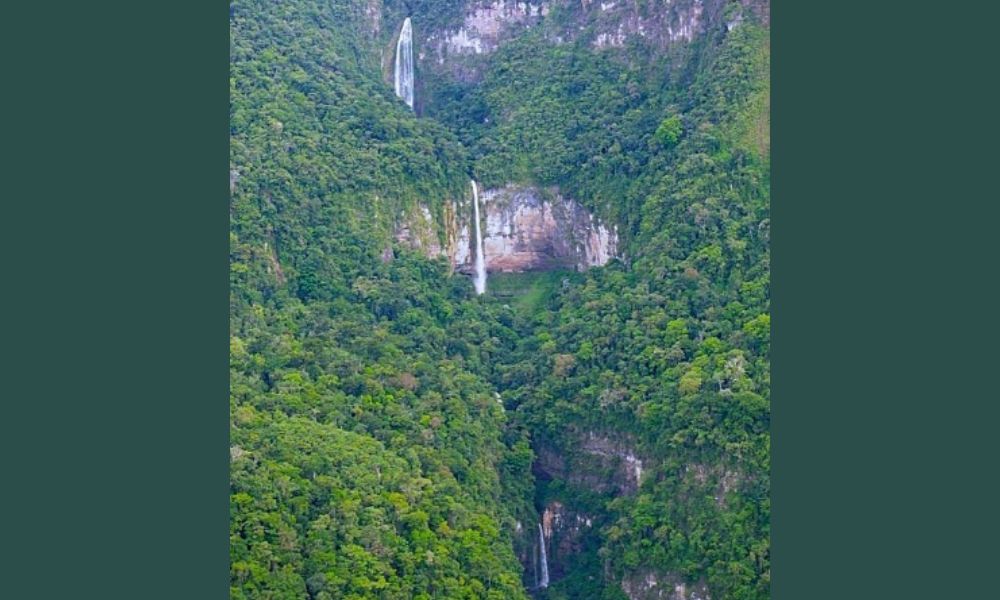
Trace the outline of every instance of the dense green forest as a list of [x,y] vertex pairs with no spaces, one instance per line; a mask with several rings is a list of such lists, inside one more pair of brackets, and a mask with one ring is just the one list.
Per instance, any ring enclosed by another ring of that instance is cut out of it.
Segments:
[[[385,71],[402,17],[411,16],[416,31],[456,27],[470,3],[459,0],[331,0],[238,0],[231,3],[231,387],[231,597],[238,598],[638,599],[626,582],[648,572],[707,589],[711,598],[769,598],[770,449],[769,282],[769,31],[756,3],[706,2],[704,31],[689,42],[660,44],[635,38],[619,47],[597,50],[585,35],[555,44],[552,37],[589,14],[585,3],[556,4],[543,21],[510,37],[488,56],[474,57],[477,75],[471,80],[450,77],[446,69],[418,68],[418,112],[397,99]],[[420,201],[440,223],[447,204],[467,198],[470,177],[490,188],[512,182],[557,187],[618,228],[623,244],[617,260],[587,271],[492,275],[490,293],[477,297],[469,278],[395,240],[396,218]],[[628,493],[555,476],[538,464],[543,452],[572,464],[587,464],[580,442],[586,437],[619,441],[642,459],[643,472]],[[540,513],[554,501],[594,521],[549,587],[535,590],[530,555]],[[666,11],[670,1],[650,0],[642,11]]]

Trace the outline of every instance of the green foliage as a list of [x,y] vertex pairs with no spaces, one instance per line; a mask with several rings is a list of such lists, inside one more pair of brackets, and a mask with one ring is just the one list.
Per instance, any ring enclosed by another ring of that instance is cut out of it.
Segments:
[[679,115],[674,114],[664,119],[657,128],[653,136],[654,139],[661,145],[669,148],[675,146],[682,132],[682,124]]
[[232,5],[231,168],[235,174],[231,210],[231,581],[233,598],[523,598],[524,594],[510,538],[511,514],[527,506],[531,452],[525,441],[504,434],[505,416],[482,372],[497,349],[479,340],[511,336],[472,299],[470,283],[461,278],[448,278],[444,267],[397,247],[394,260],[383,263],[382,253],[390,245],[395,216],[418,199],[438,213],[446,199],[464,194],[468,184],[465,151],[443,127],[415,117],[380,80],[374,41],[364,30],[366,2],[329,3],[241,1]]
[[597,516],[603,524],[600,544],[571,562],[582,566],[600,556],[603,566],[567,576],[546,594],[552,598],[615,597],[622,577],[637,571],[653,571],[707,584],[715,597],[763,598],[769,596],[769,245],[769,162],[767,144],[747,143],[746,123],[760,123],[762,90],[767,90],[767,31],[746,23],[691,59],[697,66],[685,75],[672,74],[669,56],[645,65],[634,61],[636,49],[596,55],[573,46],[547,47],[541,34],[524,36],[499,51],[480,87],[492,126],[475,129],[469,139],[481,177],[502,180],[511,167],[519,178],[557,186],[617,221],[626,239],[631,265],[596,269],[549,290],[544,303],[516,304],[527,316],[517,348],[493,380],[516,410],[513,424],[556,447],[565,459],[581,458],[580,437],[590,431],[611,439],[628,440],[647,464],[640,495],[622,497],[612,492],[595,503],[592,492],[578,486],[561,487],[560,502]]
[[[623,577],[648,569],[707,584],[714,598],[763,598],[769,596],[769,401],[770,395],[768,31],[750,21],[670,54],[640,43],[596,53],[584,39],[554,45],[541,25],[513,38],[479,64],[483,76],[474,86],[434,72],[423,73],[423,118],[416,118],[386,84],[378,58],[404,15],[415,15],[416,34],[456,23],[461,2],[386,3],[382,31],[374,32],[364,0],[266,2],[241,0],[231,6],[231,340],[231,596],[235,598],[526,598],[513,522],[534,523],[540,506],[552,498],[595,517],[595,529],[545,597],[620,600]],[[440,221],[447,201],[466,195],[471,172],[487,187],[513,182],[555,185],[619,227],[626,260],[583,273],[557,272],[490,277],[490,297],[476,297],[467,278],[392,241],[397,217],[419,201]],[[644,460],[642,481],[634,493],[598,492],[573,482],[534,480],[535,449],[544,441],[567,458],[580,457],[579,437],[590,432],[620,441]],[[557,26],[579,18],[575,5],[552,13]]]

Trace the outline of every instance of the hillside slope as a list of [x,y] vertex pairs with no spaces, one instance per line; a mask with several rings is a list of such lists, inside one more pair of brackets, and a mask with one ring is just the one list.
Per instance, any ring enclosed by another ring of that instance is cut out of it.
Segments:
[[498,473],[516,456],[501,439],[504,414],[486,380],[475,373],[481,324],[467,280],[448,277],[444,267],[390,246],[393,214],[413,198],[438,203],[467,184],[462,148],[442,127],[416,119],[377,79],[377,54],[359,23],[369,23],[365,3],[265,2],[234,2],[232,19],[231,160],[233,194],[231,220],[231,577],[233,598],[518,598],[524,595],[510,541],[502,527],[508,511]]

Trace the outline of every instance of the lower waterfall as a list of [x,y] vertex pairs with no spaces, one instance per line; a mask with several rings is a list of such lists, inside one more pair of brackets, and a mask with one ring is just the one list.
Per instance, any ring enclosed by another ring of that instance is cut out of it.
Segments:
[[538,526],[539,532],[540,556],[540,564],[541,568],[540,579],[538,586],[540,588],[547,588],[549,584],[549,576],[546,550],[545,545],[544,532],[540,522]]

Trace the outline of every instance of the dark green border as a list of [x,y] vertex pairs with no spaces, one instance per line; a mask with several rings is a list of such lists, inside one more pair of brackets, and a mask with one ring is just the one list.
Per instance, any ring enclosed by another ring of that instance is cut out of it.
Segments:
[[[227,595],[227,320],[228,14],[219,2],[46,3],[3,7],[4,107],[2,219],[4,379],[0,443],[3,459],[3,594],[10,597],[219,598]],[[996,280],[996,94],[996,9],[986,3],[781,2],[772,6],[773,72],[773,598],[990,598],[996,551],[996,295],[988,286]]]
[[2,10],[4,191],[2,195],[4,385],[2,427],[4,552],[0,596],[11,598],[225,598],[228,594],[228,393],[228,267],[228,9],[220,2],[146,2],[7,3]]
[[986,380],[996,369],[996,294],[986,289],[997,275],[996,185],[988,180],[997,169],[995,92],[997,45],[997,9],[991,3],[841,2],[806,3],[783,0],[772,6],[773,132],[773,202],[772,589],[775,600],[866,598],[995,598],[996,520],[996,385]]

